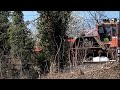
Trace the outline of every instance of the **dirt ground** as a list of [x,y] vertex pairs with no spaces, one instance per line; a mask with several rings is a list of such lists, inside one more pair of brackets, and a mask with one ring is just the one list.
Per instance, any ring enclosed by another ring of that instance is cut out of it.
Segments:
[[50,74],[45,77],[40,78],[43,79],[120,79],[120,69],[118,65],[118,62],[108,62],[106,63],[88,63],[80,65],[80,66],[68,71],[69,70],[62,72],[64,73],[54,73]]

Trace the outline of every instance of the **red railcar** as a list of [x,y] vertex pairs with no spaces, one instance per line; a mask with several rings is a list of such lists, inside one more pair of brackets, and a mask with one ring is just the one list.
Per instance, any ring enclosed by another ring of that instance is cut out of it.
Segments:
[[[93,34],[81,36],[74,40],[75,39],[71,38],[72,39],[68,41],[71,43],[73,43],[73,41],[75,42],[74,43],[72,48],[76,50],[75,47],[77,47],[77,52],[79,48],[80,50],[78,51],[81,51],[79,52],[84,51],[80,49],[85,49],[89,50],[87,52],[87,58],[89,57],[104,56],[109,57],[107,58],[114,60],[112,59],[116,60],[117,58],[116,47],[117,49],[120,45],[119,41],[120,39],[118,35],[120,34],[118,33],[120,29],[119,28],[119,21],[116,19],[103,19],[101,22],[96,24],[96,28],[95,31],[91,32],[93,33],[98,32],[95,34]],[[79,56],[79,55],[80,54],[76,55]],[[74,54],[73,56],[75,56]]]

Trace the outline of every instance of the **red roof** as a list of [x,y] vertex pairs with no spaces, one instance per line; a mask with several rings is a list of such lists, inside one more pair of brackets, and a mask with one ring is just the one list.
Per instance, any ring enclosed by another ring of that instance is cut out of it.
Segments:
[[66,41],[74,43],[76,39],[69,39]]
[[38,52],[42,50],[42,49],[37,47],[33,50],[36,52]]

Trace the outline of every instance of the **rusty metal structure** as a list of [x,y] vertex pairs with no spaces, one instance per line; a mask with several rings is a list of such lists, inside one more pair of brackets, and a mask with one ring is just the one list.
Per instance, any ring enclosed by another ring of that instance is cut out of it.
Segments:
[[92,58],[95,57],[99,56],[103,56],[107,57],[111,60],[117,60],[117,54],[116,50],[120,45],[119,40],[120,40],[119,36],[120,36],[118,32],[119,30],[119,23],[118,19],[114,18],[115,19],[103,19],[100,23],[96,23],[96,29],[94,30],[90,33],[86,35],[86,33],[85,33],[81,35],[75,39],[73,38],[69,38],[68,40],[70,43],[69,56],[69,60],[74,61],[78,62],[76,63],[78,64],[82,62],[92,62]]

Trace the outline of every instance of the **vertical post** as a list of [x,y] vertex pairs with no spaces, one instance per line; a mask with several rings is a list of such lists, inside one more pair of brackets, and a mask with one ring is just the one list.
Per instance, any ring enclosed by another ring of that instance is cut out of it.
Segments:
[[120,66],[120,38],[119,40],[120,36],[120,10],[119,12],[119,18],[118,31],[118,41],[117,54],[117,58]]
[[[120,34],[120,10],[119,12],[119,19],[118,32],[118,42],[119,52],[120,50],[120,44],[119,46],[120,40],[119,42]],[[119,66],[120,64],[120,55],[119,55],[118,59],[119,57]],[[119,53],[120,54],[120,51]]]

